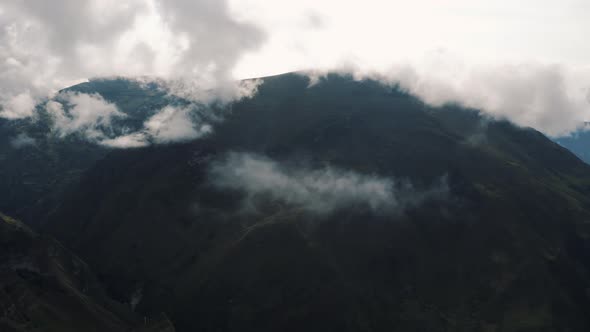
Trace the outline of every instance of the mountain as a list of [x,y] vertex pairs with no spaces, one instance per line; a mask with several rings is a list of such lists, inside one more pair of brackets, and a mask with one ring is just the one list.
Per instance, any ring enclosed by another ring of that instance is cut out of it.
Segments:
[[[75,134],[63,137],[56,133],[52,125],[52,117],[46,112],[44,103],[37,107],[38,116],[30,119],[14,121],[0,119],[0,210],[15,216],[29,224],[41,223],[46,214],[57,206],[61,197],[72,185],[77,183],[81,175],[97,161],[103,158],[110,150],[86,139],[79,134]],[[139,126],[160,107],[168,104],[172,101],[161,91],[152,87],[142,85],[137,82],[122,79],[106,80],[95,79],[63,90],[62,93],[84,93],[99,94],[107,101],[116,102],[119,110],[127,116],[114,122],[120,128]]]
[[[180,331],[588,331],[590,321],[590,167],[568,151],[535,130],[485,118],[476,111],[453,106],[432,108],[396,88],[369,81],[356,81],[347,76],[330,75],[310,88],[308,79],[295,73],[266,78],[255,97],[231,104],[210,135],[192,142],[110,152],[83,175],[78,186],[59,200],[61,204],[50,213],[44,228],[91,264],[109,295],[120,302],[137,301],[137,311],[147,315],[166,311]],[[140,103],[144,98],[141,93],[124,97],[127,103]],[[112,83],[97,82],[93,90]],[[118,102],[115,94],[108,99]]]
[[174,327],[163,317],[149,325],[142,322],[141,318],[127,307],[108,298],[104,292],[102,287],[85,262],[67,250],[53,238],[35,233],[29,227],[10,217],[0,214],[0,290],[0,330],[9,332],[32,331],[114,331],[174,332]]

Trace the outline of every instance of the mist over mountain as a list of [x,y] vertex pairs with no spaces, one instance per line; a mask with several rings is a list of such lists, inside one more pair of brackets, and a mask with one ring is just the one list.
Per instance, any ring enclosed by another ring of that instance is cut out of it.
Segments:
[[[353,77],[331,73],[310,88],[308,77],[297,73],[264,78],[256,95],[213,110],[222,116],[207,134],[192,140],[115,150],[93,145],[101,154],[81,173],[38,224],[87,261],[111,298],[120,303],[133,303],[137,313],[151,317],[165,311],[178,331],[209,330],[238,331],[313,330],[438,331],[447,330],[586,330],[590,263],[587,258],[590,166],[537,131],[486,117],[477,111],[454,106],[432,107],[393,86],[370,80],[357,81]],[[135,121],[135,130],[171,102],[151,89],[124,84],[119,80],[97,80],[71,89],[98,94],[130,116],[123,121]],[[141,108],[145,113],[126,111]]]
[[0,0],[0,332],[126,331],[131,332],[253,331],[552,332],[590,332],[590,85],[589,2],[585,0],[444,0],[367,0],[363,1],[309,0]]
[[[0,167],[2,187],[0,205],[2,211],[32,223],[36,223],[39,217],[51,210],[58,202],[60,196],[69,185],[76,182],[84,171],[108,153],[110,147],[99,142],[106,140],[105,131],[113,134],[139,126],[160,108],[172,103],[165,96],[164,92],[141,88],[138,83],[126,80],[110,80],[108,84],[99,84],[100,80],[79,85],[63,91],[63,95],[76,96],[85,96],[92,106],[103,106],[125,116],[105,122],[104,116],[98,115],[87,117],[80,113],[72,115],[57,117],[46,109],[53,101],[46,102],[37,106],[39,114],[36,118],[14,121],[0,120],[0,129],[1,143],[0,155],[3,161]],[[109,106],[108,100],[117,99],[117,106]],[[87,104],[81,108],[93,112]],[[68,105],[74,112],[77,105]]]

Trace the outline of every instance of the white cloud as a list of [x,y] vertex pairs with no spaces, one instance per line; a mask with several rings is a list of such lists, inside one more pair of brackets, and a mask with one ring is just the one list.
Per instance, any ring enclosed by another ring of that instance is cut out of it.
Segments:
[[[201,77],[188,78],[184,78],[164,80],[157,80],[158,85],[169,94],[189,101],[198,104],[210,104],[218,102],[222,104],[226,104],[230,102],[253,97],[257,92],[259,86],[263,83],[263,79],[249,79],[237,81],[228,81],[223,84],[215,86],[210,85],[212,81]],[[149,78],[147,82],[151,82]]]
[[[259,51],[246,55],[235,70],[239,76],[249,77],[259,73],[268,74],[297,70],[330,70],[353,64],[358,75],[374,77],[376,72],[388,82],[399,82],[403,88],[435,105],[447,102],[457,102],[467,106],[479,108],[496,117],[505,117],[522,126],[532,126],[550,135],[563,135],[575,130],[590,119],[590,104],[584,98],[590,88],[590,43],[585,42],[590,25],[586,18],[590,12],[589,2],[582,0],[524,0],[516,2],[509,0],[417,0],[412,2],[397,0],[368,0],[363,2],[327,0],[323,1],[305,0],[297,1],[231,0],[241,17],[255,19],[269,34],[268,41]],[[300,26],[299,19],[311,11],[322,19],[322,25],[313,29]]]
[[35,100],[31,97],[29,93],[21,93],[11,97],[6,100],[0,100],[0,105],[1,109],[0,114],[0,118],[4,118],[13,120],[16,119],[21,119],[25,118],[30,117],[34,114],[34,110],[36,105]]
[[586,77],[572,73],[569,69],[554,65],[539,65],[535,64],[509,65],[497,64],[493,65],[444,67],[430,66],[399,67],[386,74],[387,80],[397,83],[404,89],[434,106],[438,106],[448,103],[458,103],[466,107],[478,109],[493,117],[507,119],[519,125],[533,127],[551,136],[565,135],[582,127],[585,121],[590,120],[590,106],[585,97],[585,88],[590,86],[590,70],[586,71]]
[[248,195],[248,204],[255,204],[256,199],[266,195],[272,199],[300,208],[311,213],[323,215],[345,208],[358,207],[363,207],[378,213],[399,213],[409,207],[417,205],[429,198],[441,197],[447,194],[448,188],[445,182],[426,191],[416,190],[409,182],[358,173],[351,171],[327,166],[323,168],[315,169],[304,167],[294,167],[276,162],[266,157],[245,153],[229,153],[225,158],[213,163],[210,172],[210,178],[213,185],[223,189],[230,189],[243,191]]
[[214,94],[219,90],[224,90],[223,95],[239,90],[230,72],[244,52],[255,49],[263,39],[263,33],[251,24],[234,19],[226,1],[194,0],[60,0],[56,1],[30,0],[1,2],[0,10],[0,117],[13,119],[32,115],[31,100],[40,101],[57,90],[92,77],[123,76],[127,77],[144,76],[155,77],[175,82],[186,81]]
[[52,118],[52,128],[59,136],[64,137],[76,133],[82,134],[91,141],[99,141],[105,138],[108,132],[112,130],[111,126],[113,118],[123,118],[127,116],[118,110],[117,106],[104,100],[103,97],[97,94],[86,94],[70,92],[60,93],[58,97],[62,102],[51,100],[46,105],[46,109]]
[[183,107],[167,106],[162,109],[145,121],[142,128],[135,132],[123,134],[117,137],[103,139],[98,143],[104,146],[123,149],[144,147],[153,144],[165,144],[195,140],[212,132],[213,128],[211,124],[201,118],[196,105],[188,107]]
[[182,108],[167,106],[145,122],[144,126],[148,135],[152,138],[155,143],[166,143],[188,141],[198,138],[211,132],[213,128],[208,124],[197,124],[192,121],[190,108]]
[[140,132],[138,133],[134,133],[113,138],[109,139],[105,139],[100,142],[100,144],[107,147],[120,149],[137,148],[145,147],[150,144],[145,134]]
[[[551,136],[562,136],[582,128],[585,121],[590,121],[590,103],[587,98],[590,88],[590,68],[574,70],[563,66],[532,63],[512,64],[491,63],[474,65],[463,62],[457,57],[440,50],[415,61],[394,65],[386,69],[377,70],[369,67],[353,64],[335,68],[329,71],[352,75],[358,80],[373,79],[389,85],[396,85],[434,107],[450,103],[456,103],[465,107],[477,109],[494,118],[507,119],[518,125],[533,127]],[[310,86],[318,84],[328,71],[306,71],[310,79]]]

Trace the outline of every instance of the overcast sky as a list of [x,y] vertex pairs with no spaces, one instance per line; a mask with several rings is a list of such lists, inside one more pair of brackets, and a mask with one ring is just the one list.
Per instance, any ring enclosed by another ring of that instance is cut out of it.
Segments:
[[415,0],[411,1],[389,0],[342,1],[332,0],[268,1],[262,0],[230,0],[237,17],[255,22],[269,33],[268,41],[259,51],[249,55],[239,65],[237,73],[242,76],[254,76],[264,73],[280,72],[314,65],[331,66],[340,61],[361,61],[377,67],[386,67],[397,61],[415,59],[435,52],[446,51],[471,62],[490,62],[507,61],[511,62],[534,61],[586,66],[590,57],[590,44],[587,37],[590,32],[590,2],[583,0],[497,0],[491,1],[469,0]]
[[218,88],[227,96],[240,95],[240,90],[232,86],[234,79],[256,77],[303,69],[330,70],[345,68],[360,77],[371,77],[397,84],[433,105],[457,102],[486,111],[495,116],[508,118],[518,124],[533,126],[550,135],[563,135],[575,130],[585,121],[589,120],[590,80],[590,45],[587,41],[590,30],[590,2],[581,0],[500,0],[488,1],[466,0],[415,0],[411,1],[383,0],[346,1],[326,0],[61,0],[0,0],[0,117],[15,119],[32,116],[34,104],[63,87],[97,76],[155,76],[169,80],[189,81],[193,89]]

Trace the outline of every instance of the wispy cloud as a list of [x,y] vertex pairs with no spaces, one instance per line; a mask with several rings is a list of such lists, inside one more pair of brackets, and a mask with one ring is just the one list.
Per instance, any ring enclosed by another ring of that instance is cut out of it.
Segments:
[[416,2],[370,0],[366,3],[327,1],[197,0],[61,0],[57,1],[30,0],[26,1],[5,1],[0,4],[0,118],[19,119],[34,116],[37,103],[62,88],[89,78],[120,76],[155,80],[171,94],[195,102],[230,101],[255,94],[257,80],[244,84],[234,80],[234,74],[251,77],[307,68],[329,70],[341,67],[341,63],[354,63],[358,76],[382,79],[389,84],[396,84],[433,105],[455,102],[484,111],[495,117],[506,118],[521,126],[531,126],[553,136],[564,135],[576,130],[589,119],[590,71],[587,61],[590,50],[586,42],[588,4],[578,0],[516,2],[505,0],[491,2],[459,0],[444,1],[420,0]]
[[218,188],[243,191],[246,195],[246,202],[252,209],[260,199],[269,199],[302,209],[310,213],[321,215],[328,214],[340,209],[351,208],[367,209],[375,213],[399,213],[412,206],[416,206],[428,199],[445,197],[448,193],[448,186],[444,180],[435,186],[425,190],[417,189],[408,181],[363,174],[330,166],[315,168],[297,166],[280,163],[263,156],[246,153],[229,153],[223,158],[213,163],[210,172],[211,183]]
[[135,133],[122,135],[114,138],[105,139],[100,142],[101,145],[112,148],[121,149],[139,148],[149,146],[150,144],[147,137],[144,133],[140,132]]
[[80,135],[88,141],[113,148],[137,148],[147,146],[151,144],[163,144],[193,140],[208,134],[212,131],[212,125],[202,117],[195,105],[183,106],[166,106],[147,119],[139,129],[133,130],[119,124],[115,125],[114,120],[127,118],[126,114],[120,111],[116,105],[107,101],[101,96],[97,94],[87,94],[75,92],[63,92],[54,100],[48,101],[45,107],[51,118],[51,128],[60,138],[75,134]]

